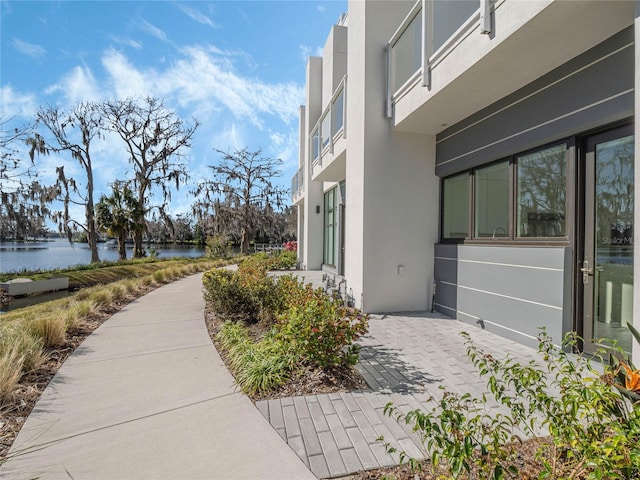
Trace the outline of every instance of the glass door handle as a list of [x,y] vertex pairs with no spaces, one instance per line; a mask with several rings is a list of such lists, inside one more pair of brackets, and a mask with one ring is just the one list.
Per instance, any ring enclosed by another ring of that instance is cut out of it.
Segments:
[[583,284],[586,285],[589,283],[589,276],[593,276],[593,270],[590,266],[588,260],[584,260],[582,264],[582,268],[579,269],[582,273]]

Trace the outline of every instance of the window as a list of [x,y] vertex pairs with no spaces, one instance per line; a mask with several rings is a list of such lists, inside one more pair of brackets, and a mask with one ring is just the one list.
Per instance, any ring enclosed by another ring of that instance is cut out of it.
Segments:
[[324,194],[324,242],[323,263],[327,265],[334,266],[336,265],[336,257],[335,253],[336,249],[337,221],[337,188],[334,188]]
[[568,235],[567,216],[568,203],[567,193],[569,174],[575,167],[569,154],[573,149],[573,139],[510,157],[506,159],[447,177],[442,180],[441,240],[475,239],[479,240],[502,239],[517,240],[538,239],[566,239]]
[[463,173],[463,174],[444,179],[443,184],[442,235],[445,239],[464,238],[469,237],[469,173]]
[[566,160],[567,144],[561,144],[516,157],[517,179],[517,197],[516,201],[517,211],[516,236],[521,237],[566,237],[566,187],[567,183],[566,168]]
[[487,237],[493,238],[509,236],[509,161],[504,161],[487,167],[480,168],[475,171],[475,219],[475,227],[474,236],[478,238]]

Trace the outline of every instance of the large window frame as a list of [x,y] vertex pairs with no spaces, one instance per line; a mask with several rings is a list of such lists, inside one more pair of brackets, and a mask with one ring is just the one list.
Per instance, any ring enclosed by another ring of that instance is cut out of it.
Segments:
[[[576,216],[575,201],[576,175],[576,137],[569,137],[524,151],[462,171],[453,174],[441,179],[440,200],[440,243],[449,244],[483,244],[498,245],[502,244],[517,245],[570,245],[574,237]],[[518,159],[559,146],[564,144],[566,148],[565,165],[565,200],[564,223],[564,235],[556,236],[518,236],[518,174]],[[505,234],[501,236],[476,236],[476,173],[504,162],[508,163],[509,192],[508,199],[508,227]],[[453,238],[445,236],[443,221],[445,209],[445,181],[467,173],[469,184],[469,198],[467,215],[468,221],[467,234],[466,238]]]

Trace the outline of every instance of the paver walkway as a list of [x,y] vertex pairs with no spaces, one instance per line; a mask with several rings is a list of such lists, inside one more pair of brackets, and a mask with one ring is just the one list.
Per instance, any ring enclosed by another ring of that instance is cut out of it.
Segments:
[[[444,386],[450,391],[480,396],[486,390],[486,383],[477,376],[467,356],[461,331],[468,331],[478,346],[498,356],[508,354],[525,362],[534,357],[535,350],[442,315],[424,312],[404,314],[375,315],[371,318],[369,334],[358,341],[362,346],[358,368],[369,385],[369,390],[346,393],[317,395],[257,402],[257,406],[274,428],[318,478],[336,477],[362,470],[397,464],[397,456],[389,456],[377,438],[381,436],[394,447],[405,451],[415,458],[422,458],[421,444],[416,434],[405,424],[401,424],[383,414],[384,407],[390,400],[403,412],[424,407],[431,396],[440,397],[439,386]],[[495,404],[489,406],[497,411],[501,408]]]
[[9,459],[0,471],[2,479],[158,479],[315,478],[311,473],[271,427],[249,399],[234,388],[233,379],[210,341],[203,318],[204,305],[201,290],[201,275],[195,275],[160,288],[137,300],[117,313],[90,336],[64,364],[45,391],[13,445]]
[[377,440],[379,436],[413,456],[421,456],[420,443],[409,427],[383,415],[384,404],[392,400],[403,412],[423,406],[430,396],[439,394],[438,387],[480,395],[486,386],[472,371],[459,331],[468,330],[480,348],[526,360],[535,355],[534,350],[438,314],[423,313],[379,315],[371,317],[369,334],[360,340],[362,347],[359,368],[370,388],[362,391],[260,401],[255,405],[234,387],[233,379],[210,341],[204,322],[200,275],[196,275],[155,290],[122,309],[85,340],[55,376],[25,424],[0,471],[2,479],[103,479],[291,478],[300,479],[333,477],[397,463]]

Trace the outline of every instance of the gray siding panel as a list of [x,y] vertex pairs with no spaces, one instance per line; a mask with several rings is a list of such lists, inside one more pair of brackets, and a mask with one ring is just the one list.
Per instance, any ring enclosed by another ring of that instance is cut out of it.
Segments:
[[[557,343],[561,342],[563,336],[562,331],[562,311],[538,305],[528,304],[524,308],[522,302],[468,290],[460,289],[458,297],[458,315],[467,314],[481,318],[486,322],[492,322],[486,324],[487,330],[504,335],[504,329],[514,332],[521,332],[519,336],[536,337],[540,331],[540,327],[544,327]],[[520,337],[520,341],[525,340]]]
[[466,245],[460,247],[459,254],[459,260],[478,261],[526,266],[533,266],[541,268],[548,268],[562,270],[564,266],[564,248],[501,246],[492,246]]
[[459,265],[459,287],[489,292],[502,296],[512,297],[521,300],[522,308],[528,308],[532,302],[561,309],[563,304],[563,276],[562,271],[541,270],[533,268],[513,267],[491,264],[472,263],[461,261]]
[[458,273],[458,263],[456,259],[445,259],[436,257],[434,262],[435,276],[436,281],[443,281],[451,283],[457,283]]
[[457,259],[458,253],[458,245],[446,244],[436,244],[434,247],[434,279],[436,286],[435,309],[442,313],[451,316],[455,316],[457,307],[457,291],[458,263]]
[[447,309],[442,311],[445,315],[454,316],[457,309],[457,286],[444,283],[437,283],[436,294],[436,310],[440,306],[447,307]]
[[591,50],[528,85],[520,90],[448,129],[438,135],[436,170],[436,175],[445,176],[587,130],[594,127],[633,116],[634,60],[633,29],[626,29]]
[[571,292],[571,275],[566,273],[568,263],[567,259],[571,257],[571,249],[564,247],[550,247],[466,246],[459,246],[457,302],[457,318],[475,325],[476,318],[482,318],[488,330],[530,345],[536,344],[535,338],[542,326],[559,344],[566,329],[567,308],[571,313],[571,306],[566,304]]

